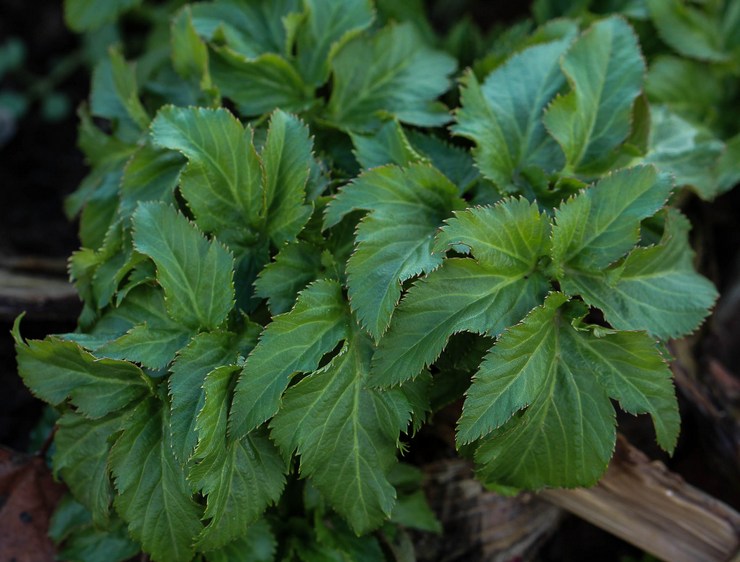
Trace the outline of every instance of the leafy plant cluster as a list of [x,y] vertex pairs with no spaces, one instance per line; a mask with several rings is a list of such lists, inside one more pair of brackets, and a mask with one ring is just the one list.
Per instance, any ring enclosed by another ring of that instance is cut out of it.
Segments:
[[597,482],[614,451],[616,401],[627,413],[652,415],[659,446],[672,452],[680,429],[677,404],[663,341],[695,331],[718,296],[711,283],[693,269],[687,218],[667,203],[688,188],[707,199],[730,188],[738,180],[738,136],[724,116],[737,97],[740,2],[534,2],[534,20],[484,34],[464,18],[444,35],[435,34],[420,3],[359,0],[218,0],[193,4],[66,0],[68,23],[92,42],[115,36],[113,20],[125,11],[150,31],[126,47],[138,60],[130,63],[119,45],[94,69],[90,105],[80,109],[79,143],[92,169],[66,208],[80,219],[81,248],[70,260],[70,273],[85,306],[76,332],[25,343],[15,325],[19,370],[29,389],[58,410],[53,469],[73,492],[56,513],[52,533],[70,560],[124,560],[142,548],[155,560],[409,560],[414,552],[404,528],[439,529],[421,494],[419,470],[398,461],[414,434],[437,409],[464,397],[456,438],[461,454],[473,456],[482,482],[503,489],[583,486]]

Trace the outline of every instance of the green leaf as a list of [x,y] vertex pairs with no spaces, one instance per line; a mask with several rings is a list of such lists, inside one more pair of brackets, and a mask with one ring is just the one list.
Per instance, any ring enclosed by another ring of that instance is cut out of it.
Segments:
[[202,328],[214,329],[223,323],[234,304],[233,272],[234,262],[231,253],[216,241],[206,239],[198,229],[172,207],[159,203],[142,203],[133,216],[134,232],[134,243],[136,250],[150,257],[157,266],[157,280],[164,289],[167,308],[172,318],[183,323],[186,327],[195,329]]
[[355,157],[363,168],[367,169],[390,164],[395,164],[401,166],[407,166],[424,159],[421,155],[416,152],[409,142],[401,125],[395,120],[390,120],[381,125],[378,130],[368,134],[350,133],[355,150],[354,151]]
[[90,514],[84,506],[74,500],[71,495],[66,495],[57,506],[50,522],[49,535],[58,545],[58,557],[63,560],[93,562],[122,562],[131,558],[140,552],[140,546],[129,538],[125,524],[117,517],[104,526],[97,526],[92,523]]
[[297,33],[297,66],[307,83],[318,86],[326,82],[329,76],[331,62],[334,56],[350,38],[369,26],[374,18],[373,4],[368,0],[348,0],[341,2],[330,0],[306,0],[306,12],[305,19]]
[[174,452],[182,463],[189,459],[197,442],[196,423],[198,413],[202,410],[205,400],[203,385],[207,375],[216,368],[236,363],[240,351],[234,334],[227,332],[200,333],[180,352],[170,369],[171,375],[168,382],[171,399],[171,429]]
[[305,204],[305,189],[313,159],[312,150],[313,146],[308,127],[297,118],[278,109],[271,116],[265,144],[261,154],[264,170],[264,189],[265,205],[269,219],[267,226],[267,231],[273,241],[277,244],[294,239],[306,223],[312,211],[312,207]]
[[546,215],[539,212],[537,205],[522,199],[508,199],[492,207],[479,207],[455,213],[455,217],[446,221],[446,225],[438,235],[434,247],[435,252],[443,251],[451,246],[462,244],[470,248],[473,255],[479,263],[494,271],[514,275],[525,275],[534,270],[540,257],[547,255],[549,248],[550,222]]
[[283,18],[292,13],[301,11],[301,0],[218,0],[210,3],[196,3],[191,6],[193,25],[198,33],[208,40],[221,39],[232,48],[246,57],[253,58],[267,52],[289,54],[287,34]]
[[160,369],[168,365],[174,357],[177,351],[186,345],[192,335],[192,330],[181,327],[172,321],[169,326],[162,327],[145,324],[139,324],[120,337],[96,349],[96,354],[115,359],[123,359],[138,363],[145,367],[153,369]]
[[446,259],[441,267],[416,283],[409,291],[396,312],[390,328],[382,340],[373,360],[373,371],[369,381],[374,385],[394,385],[414,377],[437,359],[452,334],[465,331],[495,336],[509,326],[514,324],[542,300],[547,290],[547,280],[537,271],[529,276],[503,274],[470,259]]
[[231,436],[235,438],[242,437],[275,414],[279,410],[281,397],[295,373],[312,371],[317,368],[322,357],[333,349],[346,335],[347,328],[346,305],[341,293],[341,288],[335,281],[321,280],[312,284],[300,294],[294,307],[290,312],[276,316],[263,333],[257,346],[247,359],[242,373],[237,383],[229,422]]
[[176,72],[184,78],[197,80],[202,90],[210,90],[212,86],[209,68],[209,59],[207,46],[200,38],[193,22],[192,7],[186,6],[173,18],[170,30],[172,59],[173,66]]
[[250,236],[247,229],[260,226],[265,209],[260,161],[252,142],[252,129],[244,126],[230,113],[224,109],[184,108],[168,106],[159,111],[151,126],[152,141],[155,145],[182,152],[188,159],[189,163],[181,178],[181,190],[195,216],[197,223],[202,230],[213,233],[226,242],[243,241]]
[[708,13],[704,12],[699,9],[691,7],[684,0],[646,0],[650,13],[651,18],[657,29],[659,36],[670,46],[684,56],[712,62],[720,62],[728,59],[728,54],[724,51],[723,36],[719,21],[710,17]]
[[408,134],[408,138],[414,150],[431,161],[431,163],[458,187],[460,193],[466,193],[479,177],[478,170],[474,167],[474,162],[468,150],[449,143],[439,137],[422,133],[417,130],[410,130]]
[[273,562],[277,547],[277,543],[269,524],[264,520],[260,520],[249,526],[245,535],[216,551],[206,553],[208,562]]
[[710,131],[683,118],[662,106],[653,106],[651,112],[651,122],[648,153],[643,161],[656,165],[660,169],[673,175],[678,186],[690,186],[702,199],[710,200],[717,196],[721,189],[718,166],[719,160],[725,149],[725,145]]
[[132,216],[138,203],[146,201],[161,201],[167,203],[175,203],[174,193],[184,162],[182,156],[174,152],[154,148],[148,145],[144,145],[137,150],[126,164],[120,186],[120,198],[119,213],[122,218],[128,218]]
[[477,164],[483,175],[494,182],[501,188],[508,191],[517,184],[521,171],[528,166],[537,166],[548,172],[561,168],[564,164],[562,151],[556,142],[547,133],[542,122],[542,111],[565,83],[565,77],[560,69],[559,61],[570,42],[564,40],[531,47],[513,56],[504,64],[491,73],[481,87],[472,71],[465,75],[461,99],[462,108],[457,112],[457,122],[453,129],[456,134],[470,139],[477,144],[473,152]]
[[612,173],[566,202],[556,210],[556,225],[553,229],[552,240],[552,256],[557,268],[565,265],[569,268],[599,271],[619,259],[637,243],[639,236],[639,225],[642,220],[655,214],[665,203],[672,189],[672,183],[668,174],[660,173],[652,166],[640,166]]
[[275,447],[264,432],[253,432],[244,437],[226,442],[227,420],[233,376],[239,367],[220,367],[208,374],[203,385],[205,400],[203,408],[198,415],[196,426],[199,436],[199,441],[194,456],[194,466],[190,469],[188,478],[200,492],[207,496],[207,506],[203,518],[210,521],[196,541],[200,550],[214,550],[245,534],[250,524],[260,516],[266,507],[279,499],[285,484],[286,465]]
[[367,337],[356,331],[350,338],[342,351],[323,369],[305,378],[286,391],[281,409],[271,422],[271,436],[286,456],[295,451],[300,455],[300,472],[303,477],[309,477],[337,512],[344,516],[357,534],[368,532],[381,524],[391,513],[395,498],[395,490],[386,477],[396,460],[396,445],[400,431],[406,420],[399,419],[398,412],[389,394],[368,387],[367,382],[373,346]]
[[78,33],[95,29],[100,27],[104,24],[115,20],[120,14],[133,8],[139,5],[142,0],[107,0],[104,2],[93,0],[65,0],[64,5],[64,9],[65,21],[70,28]]
[[545,113],[544,122],[548,130],[561,146],[566,156],[566,169],[575,170],[598,167],[599,160],[605,158],[626,139],[630,131],[632,106],[642,87],[645,66],[634,31],[624,19],[612,17],[593,24],[570,48],[560,64],[572,88],[571,92],[554,100]]
[[191,540],[201,531],[201,507],[193,500],[182,470],[175,457],[169,437],[169,408],[159,400],[151,398],[139,403],[128,419],[123,432],[113,445],[110,456],[110,464],[118,494],[114,501],[117,512],[127,522],[131,536],[136,539],[155,561],[169,561],[190,560],[194,553]]
[[212,47],[211,55],[211,69],[213,80],[224,96],[234,101],[240,113],[246,116],[264,115],[277,108],[294,112],[300,112],[308,109],[314,102],[314,88],[306,84],[294,66],[279,54],[266,53],[254,58],[248,58],[226,47]]
[[108,459],[111,438],[121,429],[122,423],[120,411],[96,420],[90,420],[74,412],[67,412],[57,421],[57,430],[54,437],[55,447],[53,458],[54,473],[61,476],[76,498],[91,512],[93,520],[98,526],[106,526],[108,522],[110,506],[113,496],[113,491],[109,472]]
[[298,241],[293,243],[285,245],[275,257],[273,262],[267,265],[260,273],[255,284],[256,293],[259,297],[267,299],[271,313],[275,315],[286,312],[292,308],[299,292],[318,277],[322,269],[322,254],[320,248],[310,243],[303,241]]
[[669,370],[651,338],[641,333],[608,333],[604,335],[573,327],[573,313],[562,305],[568,300],[562,293],[554,293],[547,298],[543,306],[535,310],[520,324],[506,331],[485,358],[468,391],[458,429],[458,443],[463,444],[482,437],[476,456],[480,475],[486,482],[518,487],[537,488],[545,486],[573,487],[590,485],[596,482],[606,468],[615,443],[615,416],[609,398],[617,399],[628,412],[635,413],[648,412],[652,415],[661,446],[672,451],[678,432],[677,404]]
[[449,88],[449,75],[456,70],[456,62],[449,55],[427,48],[412,24],[401,24],[387,27],[371,37],[361,36],[347,43],[331,62],[334,76],[332,92],[328,106],[328,118],[339,127],[346,130],[369,130],[377,127],[379,111],[395,115],[401,122],[422,126],[439,126],[449,121],[450,117],[445,107],[432,102]]
[[428,165],[416,164],[405,169],[392,166],[387,166],[368,171],[343,188],[328,206],[325,217],[325,228],[333,226],[345,215],[358,209],[370,211],[367,217],[361,221],[356,234],[357,248],[347,263],[347,280],[350,302],[361,323],[377,341],[384,332],[401,294],[401,282],[423,273],[428,273],[440,265],[442,258],[431,254],[433,239],[444,218],[464,204],[457,196],[457,188],[442,174]]
[[651,102],[655,103],[668,104],[670,108],[684,116],[692,116],[702,120],[708,117],[714,117],[723,95],[723,89],[721,81],[718,76],[710,71],[704,63],[674,56],[663,55],[655,58],[650,66],[646,81],[645,88]]
[[693,331],[708,314],[717,297],[717,292],[711,282],[697,273],[693,266],[692,253],[688,240],[689,223],[677,210],[669,213],[663,239],[659,245],[645,248],[635,248],[622,263],[607,271],[584,272],[564,278],[561,285],[566,292],[581,295],[587,303],[603,310],[606,319],[614,328],[622,330],[644,330],[661,339],[680,337]]
[[[522,323],[505,332],[484,360],[469,389],[459,424],[458,443],[463,444],[480,437],[485,437],[475,454],[479,477],[488,483],[537,489],[546,486],[572,487],[594,484],[605,470],[615,443],[615,415],[607,394],[599,384],[596,371],[602,366],[591,357],[584,357],[581,341],[594,337],[575,331],[560,308],[567,298],[556,292],[547,298],[544,306],[534,310]],[[623,350],[626,357],[618,358],[629,363],[630,355]],[[521,414],[511,417],[518,410],[524,410]]]
[[151,383],[138,366],[126,362],[107,359],[98,359],[73,342],[63,341],[51,336],[44,340],[30,340],[24,344],[19,331],[20,316],[15,322],[12,333],[15,340],[19,375],[36,396],[53,405],[58,405],[68,398],[86,417],[99,418],[111,412],[124,408],[133,401],[143,399],[151,390]]
[[91,109],[93,114],[110,119],[123,121],[122,126],[131,128],[126,130],[126,134],[133,140],[149,125],[150,119],[138,96],[138,88],[134,66],[126,62],[119,48],[111,47],[108,52],[108,57],[99,63],[94,70],[91,97]]

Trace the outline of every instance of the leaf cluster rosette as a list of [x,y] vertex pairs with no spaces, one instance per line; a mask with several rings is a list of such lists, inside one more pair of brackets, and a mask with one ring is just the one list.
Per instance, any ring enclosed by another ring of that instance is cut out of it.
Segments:
[[[589,486],[601,477],[613,452],[616,432],[614,403],[629,413],[651,415],[658,444],[671,453],[681,424],[664,342],[698,329],[718,295],[694,267],[687,220],[671,203],[687,187],[709,199],[737,182],[736,142],[709,117],[728,96],[719,77],[714,99],[678,97],[667,80],[691,82],[697,60],[710,61],[717,76],[737,71],[734,29],[716,13],[675,3],[647,3],[644,11],[613,7],[613,15],[581,1],[565,14],[556,2],[535,1],[535,19],[487,36],[465,19],[442,37],[431,29],[420,3],[310,0],[229,0],[148,8],[140,2],[65,2],[69,25],[102,42],[118,17],[137,15],[150,25],[144,53],[133,64],[114,46],[94,67],[90,105],[80,109],[80,144],[92,171],[66,203],[69,215],[80,215],[81,249],[70,259],[70,273],[84,304],[77,331],[26,343],[14,326],[20,375],[34,393],[58,412],[54,469],[74,495],[59,507],[53,531],[73,558],[124,560],[140,547],[155,560],[382,560],[408,552],[407,527],[438,532],[439,526],[422,496],[419,470],[398,461],[414,433],[443,405],[463,400],[456,438],[461,454],[473,456],[482,482],[505,489]],[[685,12],[722,27],[722,40],[691,50],[666,24]],[[660,31],[666,45],[645,54],[637,31],[649,23]]]

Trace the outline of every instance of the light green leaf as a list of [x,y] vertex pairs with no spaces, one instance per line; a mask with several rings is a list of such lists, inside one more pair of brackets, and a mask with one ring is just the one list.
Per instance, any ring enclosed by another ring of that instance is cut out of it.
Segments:
[[697,8],[692,7],[683,0],[647,0],[650,16],[657,29],[659,36],[676,51],[685,56],[712,62],[726,61],[729,55],[724,51],[723,36],[719,21],[713,18],[707,13]]
[[393,166],[386,166],[368,171],[341,190],[327,208],[324,227],[334,226],[343,216],[354,210],[368,210],[370,214],[361,221],[356,234],[357,248],[347,263],[347,280],[350,303],[361,323],[377,341],[384,332],[401,294],[401,282],[423,273],[428,273],[440,265],[442,258],[431,254],[433,239],[444,218],[455,208],[460,208],[464,204],[457,196],[457,188],[442,174],[429,165],[415,164],[406,169]]
[[718,168],[719,160],[725,149],[725,145],[712,132],[681,117],[663,106],[653,106],[651,110],[651,123],[649,141],[649,150],[643,161],[656,165],[659,169],[674,175],[677,186],[690,186],[702,199],[710,200],[719,194],[721,188]]
[[220,549],[206,554],[208,562],[273,562],[277,547],[277,543],[269,524],[264,520],[260,520],[249,526],[245,535]]
[[309,477],[337,512],[344,516],[357,534],[365,533],[379,526],[391,513],[395,498],[395,490],[386,477],[396,460],[396,443],[405,420],[399,419],[398,412],[387,393],[369,388],[367,382],[373,346],[367,337],[356,330],[343,349],[324,369],[308,376],[286,391],[282,407],[271,423],[271,436],[286,456],[295,451],[300,455],[300,472],[303,477]]
[[301,0],[218,0],[210,3],[198,3],[191,5],[193,24],[198,34],[208,40],[221,39],[234,50],[246,57],[253,58],[268,52],[283,54],[288,54],[287,34],[283,18],[302,9]]
[[354,151],[355,157],[363,168],[367,169],[390,164],[395,164],[401,166],[407,166],[424,159],[421,155],[416,152],[410,144],[402,127],[395,119],[386,122],[376,131],[366,134],[350,133],[355,150]]
[[244,126],[230,113],[224,109],[184,108],[167,106],[159,111],[151,126],[151,136],[155,145],[182,152],[190,161],[181,178],[181,190],[195,216],[197,223],[202,230],[216,235],[225,242],[249,242],[254,236],[249,230],[260,226],[265,210],[260,161],[252,142],[252,129]]
[[605,158],[625,140],[630,132],[632,105],[641,91],[645,66],[634,31],[624,19],[612,17],[593,24],[570,48],[563,58],[561,65],[572,88],[571,92],[554,100],[545,113],[544,122],[548,130],[561,146],[566,156],[566,169],[575,170],[598,167],[599,160]]
[[233,376],[239,367],[219,367],[207,375],[204,384],[205,402],[196,423],[199,439],[188,478],[199,491],[207,496],[207,506],[203,518],[209,522],[197,540],[197,547],[201,550],[215,550],[246,533],[250,524],[260,516],[266,507],[279,499],[285,484],[286,465],[275,447],[263,432],[253,432],[239,439],[226,441],[227,420]]
[[183,465],[190,456],[197,442],[196,423],[198,413],[202,410],[205,399],[203,385],[207,375],[216,368],[236,363],[240,351],[234,334],[227,332],[212,332],[198,334],[186,348],[181,351],[170,369],[171,375],[168,382],[171,399],[171,429],[174,452]]
[[233,404],[230,416],[230,435],[235,438],[242,437],[275,414],[279,409],[281,397],[294,374],[300,372],[311,372],[317,368],[322,357],[333,349],[346,335],[347,328],[346,305],[341,293],[341,288],[335,281],[321,280],[312,284],[300,294],[294,307],[290,312],[276,316],[263,333],[257,346],[249,356],[236,386]]
[[352,40],[337,54],[332,63],[334,78],[332,92],[328,107],[328,117],[336,125],[346,130],[371,130],[378,126],[378,114],[382,111],[394,115],[402,122],[422,126],[437,126],[445,124],[450,118],[446,108],[432,105],[435,99],[449,89],[449,76],[456,68],[456,62],[449,55],[428,48],[410,23],[386,27],[372,37],[362,36]]
[[561,283],[565,292],[581,295],[587,303],[602,310],[607,321],[615,328],[622,330],[644,330],[662,340],[686,335],[695,329],[708,314],[717,297],[717,292],[711,282],[697,273],[693,267],[691,250],[688,240],[689,223],[683,216],[674,210],[668,217],[663,239],[659,245],[645,248],[635,248],[622,263],[607,271],[581,272],[563,279]]
[[473,152],[477,164],[483,175],[507,191],[517,184],[521,170],[529,166],[537,166],[549,172],[561,168],[564,162],[561,148],[547,133],[542,122],[543,110],[565,83],[565,77],[560,69],[559,63],[561,56],[568,46],[570,41],[563,40],[534,46],[514,55],[504,64],[491,73],[481,87],[472,71],[465,75],[461,99],[462,108],[457,112],[457,124],[452,128],[455,134],[471,139],[477,145]]
[[133,401],[141,399],[151,392],[151,383],[139,367],[127,362],[108,359],[98,359],[75,343],[61,340],[51,336],[44,340],[30,340],[24,344],[19,331],[20,316],[15,322],[12,333],[15,340],[19,375],[36,396],[53,405],[58,405],[68,398],[86,417],[99,418],[111,412],[124,408]]
[[322,269],[322,256],[321,249],[308,242],[302,241],[285,245],[275,257],[273,262],[267,265],[260,273],[255,284],[256,293],[259,297],[267,299],[272,315],[284,313],[291,309],[295,302],[297,294],[311,282],[318,278]]
[[95,29],[100,27],[104,24],[115,20],[120,14],[133,8],[139,5],[142,0],[106,0],[103,2],[96,0],[65,0],[64,5],[64,9],[65,21],[70,28],[78,33]]
[[254,58],[248,58],[226,47],[212,47],[211,55],[211,69],[213,80],[224,96],[234,101],[240,113],[246,116],[263,115],[277,108],[298,113],[308,109],[314,102],[314,88],[306,84],[294,66],[279,54],[266,53]]
[[113,492],[108,465],[108,456],[110,449],[110,439],[121,429],[122,423],[120,411],[96,420],[90,420],[72,411],[65,413],[57,422],[57,430],[54,437],[55,447],[53,458],[54,473],[61,476],[76,498],[89,510],[96,525],[104,526],[108,523],[110,506],[113,496]]
[[438,235],[434,247],[435,252],[445,251],[449,246],[462,244],[470,248],[471,252],[478,262],[494,271],[514,275],[526,275],[536,268],[538,260],[549,252],[550,221],[544,213],[540,213],[537,206],[522,198],[505,200],[493,207],[478,207],[455,213],[455,217],[447,220],[446,224]]
[[169,437],[169,408],[159,400],[151,398],[139,403],[128,419],[123,432],[113,445],[110,456],[110,464],[118,494],[113,502],[117,512],[127,522],[131,536],[136,539],[155,561],[171,561],[190,560],[194,553],[191,540],[203,529],[200,520],[202,508],[193,500],[182,470],[175,457]]
[[312,211],[312,207],[305,204],[305,188],[313,158],[312,151],[313,145],[308,127],[296,117],[277,109],[271,116],[266,141],[261,153],[264,172],[263,180],[265,203],[269,220],[267,224],[267,231],[273,241],[277,244],[294,239],[306,223]]
[[134,243],[136,250],[150,257],[157,266],[157,279],[164,290],[168,312],[174,320],[182,322],[186,327],[195,329],[202,328],[214,329],[223,323],[234,304],[233,272],[234,262],[231,253],[216,241],[206,239],[198,229],[172,207],[159,203],[142,203],[133,216],[134,232]]
[[307,83],[318,86],[326,82],[329,76],[330,64],[337,51],[353,36],[370,25],[374,17],[373,6],[371,0],[346,0],[342,2],[331,0],[305,0],[306,12],[305,19],[296,36],[297,45],[297,66]]
[[437,359],[452,334],[463,331],[495,336],[524,317],[528,311],[541,302],[547,290],[547,280],[538,272],[528,276],[503,274],[470,259],[446,259],[441,267],[416,283],[409,291],[396,312],[388,332],[380,342],[373,361],[373,371],[370,378],[371,384],[385,386],[397,384],[414,377]]
[[552,243],[552,256],[557,268],[566,265],[571,268],[599,271],[619,259],[637,243],[639,236],[639,225],[642,220],[655,214],[665,203],[672,188],[672,182],[668,174],[660,173],[652,166],[640,166],[618,171],[606,176],[597,183],[564,203],[556,211],[556,224],[553,228]]

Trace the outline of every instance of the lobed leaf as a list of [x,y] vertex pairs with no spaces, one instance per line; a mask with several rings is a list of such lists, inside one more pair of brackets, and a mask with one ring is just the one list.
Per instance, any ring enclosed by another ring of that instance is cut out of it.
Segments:
[[103,418],[91,420],[77,413],[69,411],[62,415],[57,422],[57,430],[54,437],[55,447],[52,463],[55,475],[60,475],[75,497],[91,512],[93,521],[99,526],[106,526],[109,520],[110,505],[113,499],[113,491],[108,464],[108,457],[110,450],[112,437],[122,428],[122,412],[115,412]]
[[455,134],[466,137],[477,144],[473,152],[478,167],[485,176],[504,190],[509,191],[511,186],[517,184],[521,171],[529,166],[536,166],[548,172],[561,168],[564,163],[562,150],[546,130],[542,122],[543,110],[555,95],[566,83],[558,62],[570,43],[566,39],[534,46],[512,56],[506,63],[494,70],[481,86],[472,71],[465,75],[461,97],[461,107],[456,116],[457,123],[451,128]]
[[632,105],[641,91],[645,70],[645,66],[635,33],[626,21],[618,16],[596,22],[580,36],[563,57],[562,68],[572,88],[571,92],[554,100],[545,113],[544,122],[549,132],[558,142],[565,153],[567,169],[576,170],[597,166],[600,159],[606,157],[625,140],[630,132]]
[[229,366],[217,368],[207,375],[203,384],[205,403],[197,418],[196,427],[200,438],[194,456],[194,463],[187,476],[197,489],[207,496],[207,504],[203,518],[209,521],[197,540],[197,547],[204,551],[217,549],[246,534],[250,524],[256,520],[268,505],[278,500],[285,484],[286,465],[274,445],[263,432],[253,432],[242,438],[226,442],[227,421],[233,375],[240,369]]
[[522,199],[508,199],[492,207],[479,207],[455,213],[455,217],[446,221],[445,225],[437,236],[434,248],[434,252],[445,251],[448,247],[460,244],[467,246],[478,262],[494,271],[512,275],[521,274],[525,275],[534,270],[540,258],[548,254],[549,250],[550,221],[544,213],[540,213],[537,205]]
[[267,231],[274,242],[279,243],[294,239],[306,223],[312,211],[312,207],[305,204],[305,189],[313,159],[312,150],[313,146],[308,127],[295,117],[277,109],[271,116],[265,144],[261,154],[264,172],[263,179],[266,212],[269,217]]
[[75,343],[61,340],[51,336],[44,340],[30,340],[24,344],[19,331],[20,316],[15,322],[12,333],[15,340],[19,375],[35,395],[52,405],[58,405],[68,398],[85,416],[95,419],[124,408],[132,402],[143,398],[151,392],[152,384],[140,368],[131,363],[109,359],[98,359]]
[[565,305],[567,298],[559,292],[547,297],[543,306],[531,312],[522,323],[505,332],[484,360],[469,389],[459,425],[458,439],[460,444],[481,438],[475,457],[479,467],[479,474],[486,482],[534,489],[546,486],[572,487],[590,485],[596,482],[606,468],[615,443],[615,416],[609,398],[618,399],[626,410],[635,413],[649,412],[653,416],[659,443],[668,450],[673,450],[678,430],[677,405],[669,371],[654,343],[647,335],[638,333],[615,333],[600,335],[573,326],[574,317]]
[[169,437],[169,423],[168,408],[160,401],[153,397],[139,403],[127,419],[123,432],[113,445],[110,455],[110,465],[118,494],[114,501],[115,509],[128,525],[131,536],[138,541],[156,562],[190,560],[193,556],[192,538],[198,534],[202,528],[200,520],[202,509],[193,500],[182,470],[175,457]]
[[444,53],[428,48],[412,24],[400,24],[386,27],[372,37],[362,36],[354,39],[345,45],[332,61],[333,86],[327,109],[329,119],[338,126],[347,130],[371,130],[378,126],[378,113],[382,111],[396,116],[400,122],[422,126],[437,126],[445,124],[450,118],[444,106],[436,105],[432,102],[449,88],[449,76],[456,68],[456,61]]
[[306,9],[305,18],[296,35],[296,44],[297,54],[296,65],[307,83],[318,86],[326,82],[329,76],[331,62],[335,55],[350,38],[369,26],[375,17],[371,0],[348,0],[340,3],[332,0],[306,0],[305,5]]
[[260,226],[265,210],[260,161],[252,143],[252,128],[245,129],[238,120],[225,109],[183,108],[168,106],[160,110],[151,125],[151,135],[154,145],[182,152],[190,162],[180,178],[180,188],[195,216],[196,221],[202,230],[213,233],[228,242],[243,240],[249,237],[248,229]]
[[[168,381],[171,400],[171,425],[172,443],[175,454],[183,465],[189,459],[198,439],[196,428],[197,417],[204,407],[205,397],[203,386],[207,376],[213,370],[223,366],[236,364],[240,352],[246,353],[247,349],[240,349],[240,344],[245,344],[235,334],[228,332],[199,333],[193,338],[189,345],[180,352],[170,369],[171,375]],[[249,343],[249,332],[246,339],[247,348],[251,347]]]
[[354,333],[342,351],[324,369],[308,376],[286,391],[281,408],[270,424],[272,438],[286,457],[296,450],[300,457],[300,472],[303,477],[309,477],[338,513],[342,514],[357,534],[365,533],[379,526],[391,513],[395,498],[395,490],[386,477],[396,460],[396,445],[401,428],[405,426],[406,420],[400,419],[396,408],[387,394],[367,387],[367,377],[374,346],[362,333]]
[[507,327],[517,322],[542,300],[547,290],[548,284],[544,276],[536,272],[528,276],[502,274],[470,259],[451,258],[444,261],[441,267],[416,283],[409,291],[396,312],[388,332],[380,342],[374,357],[370,383],[379,386],[388,386],[401,383],[418,375],[424,367],[432,364],[439,356],[451,335],[464,331],[496,336]]
[[167,308],[171,317],[191,329],[207,328],[212,329],[219,328],[234,305],[233,271],[235,263],[230,252],[216,241],[206,239],[198,229],[172,207],[159,203],[141,203],[133,217],[134,233],[133,237],[136,250],[150,257],[157,266],[157,280],[164,289]]
[[655,214],[665,203],[673,187],[670,177],[651,166],[639,166],[618,171],[606,176],[593,186],[583,191],[560,206],[555,213],[556,223],[552,231],[552,258],[558,267],[565,266],[581,270],[599,271],[619,259],[637,243],[639,236],[639,225],[642,220]]
[[261,271],[255,283],[255,292],[259,297],[267,299],[271,313],[275,315],[286,312],[293,307],[298,293],[318,277],[322,269],[322,254],[320,248],[308,242],[299,241],[283,246],[272,262]]
[[229,422],[230,435],[234,438],[243,437],[274,415],[279,409],[282,395],[295,373],[314,371],[325,354],[330,352],[346,335],[347,329],[346,305],[341,293],[341,288],[335,281],[319,280],[312,284],[300,294],[294,307],[290,312],[276,316],[264,331],[257,346],[248,357],[236,386]]
[[351,211],[362,209],[371,211],[356,229],[356,250],[347,262],[348,290],[352,309],[357,312],[360,322],[377,341],[387,327],[401,293],[401,283],[417,274],[433,271],[441,262],[441,257],[433,255],[431,251],[434,236],[442,221],[454,208],[462,206],[462,202],[457,196],[457,188],[442,174],[428,165],[415,164],[405,169],[391,166],[370,170],[342,189],[328,206],[325,217],[325,227],[331,226]]
[[562,286],[566,292],[580,294],[587,303],[602,310],[606,319],[614,328],[622,330],[645,330],[656,337],[667,339],[683,336],[694,330],[708,314],[717,297],[717,292],[711,282],[696,272],[692,262],[692,253],[688,240],[689,223],[683,216],[675,211],[669,214],[663,239],[659,245],[645,248],[641,247],[632,251],[622,263],[607,271],[580,272],[563,279]]
[[314,104],[314,88],[306,83],[293,65],[281,56],[273,53],[266,53],[254,58],[247,57],[227,47],[212,47],[210,68],[214,82],[224,96],[234,101],[241,114],[251,116],[263,115],[279,108],[287,111],[298,112],[304,111]]

